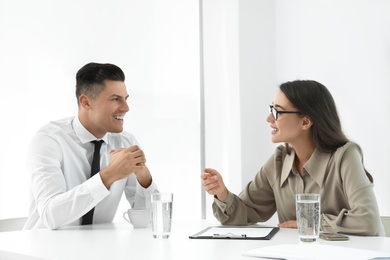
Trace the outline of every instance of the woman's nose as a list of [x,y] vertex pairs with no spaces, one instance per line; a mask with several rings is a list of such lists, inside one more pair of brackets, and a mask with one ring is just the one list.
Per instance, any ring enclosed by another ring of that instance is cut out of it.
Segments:
[[268,123],[272,123],[276,120],[274,120],[272,115],[270,112],[269,114],[266,118],[266,120]]

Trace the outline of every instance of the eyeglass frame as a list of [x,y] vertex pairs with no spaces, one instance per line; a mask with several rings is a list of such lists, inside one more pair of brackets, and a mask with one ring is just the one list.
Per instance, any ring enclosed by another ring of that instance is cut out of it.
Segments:
[[[280,114],[303,114],[299,111],[278,111],[273,105],[269,105],[270,109],[270,112],[275,121],[277,121],[279,113]],[[273,112],[274,110],[275,112],[275,113]]]

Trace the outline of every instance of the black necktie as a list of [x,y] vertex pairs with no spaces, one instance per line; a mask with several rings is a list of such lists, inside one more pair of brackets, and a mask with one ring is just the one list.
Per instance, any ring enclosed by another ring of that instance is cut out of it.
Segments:
[[[101,146],[104,141],[102,140],[96,140],[91,142],[94,143],[95,147],[92,163],[91,168],[91,177],[100,171],[100,150]],[[94,209],[93,207],[90,211],[85,214],[82,218],[82,225],[85,225],[92,224]]]

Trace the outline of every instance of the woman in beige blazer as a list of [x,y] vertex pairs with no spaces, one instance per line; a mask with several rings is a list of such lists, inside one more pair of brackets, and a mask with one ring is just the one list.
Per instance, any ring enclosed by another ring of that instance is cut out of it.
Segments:
[[367,235],[376,236],[385,234],[381,223],[376,199],[373,189],[373,179],[364,167],[362,151],[358,145],[348,140],[342,131],[340,122],[335,103],[330,93],[325,86],[315,81],[298,81],[288,82],[282,84],[273,101],[267,120],[271,127],[271,138],[273,143],[286,143],[276,148],[275,152],[258,172],[254,178],[239,195],[235,195],[227,189],[219,172],[210,168],[205,169],[201,176],[202,184],[206,191],[215,197],[213,205],[214,214],[221,223],[227,225],[245,225],[267,221],[276,211],[279,221],[279,227],[286,228],[296,228],[295,194],[302,193],[319,193],[321,197],[321,230],[328,232],[339,232],[358,235]]

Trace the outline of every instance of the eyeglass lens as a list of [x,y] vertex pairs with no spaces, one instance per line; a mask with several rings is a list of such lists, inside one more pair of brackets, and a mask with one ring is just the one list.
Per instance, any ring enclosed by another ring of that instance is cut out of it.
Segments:
[[270,107],[270,111],[275,121],[277,120],[278,116],[278,112],[271,104]]

